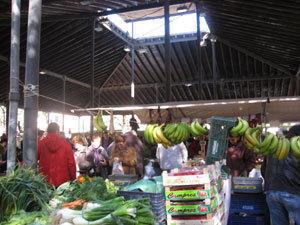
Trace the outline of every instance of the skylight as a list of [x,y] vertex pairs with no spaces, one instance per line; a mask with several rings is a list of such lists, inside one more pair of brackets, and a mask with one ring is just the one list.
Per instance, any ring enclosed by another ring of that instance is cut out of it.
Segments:
[[[116,14],[107,16],[110,21],[125,33],[127,33],[129,37],[133,37],[135,39],[151,38],[156,37],[160,37],[164,36],[165,29],[164,24],[164,17],[157,18],[153,19],[148,19],[131,22],[125,22],[120,15]],[[196,33],[197,28],[196,19],[196,13],[187,13],[186,14],[174,15],[170,16],[170,34],[172,35],[185,34],[189,34]],[[206,33],[210,33],[210,30],[206,22],[205,17],[201,16],[200,21],[201,32]]]

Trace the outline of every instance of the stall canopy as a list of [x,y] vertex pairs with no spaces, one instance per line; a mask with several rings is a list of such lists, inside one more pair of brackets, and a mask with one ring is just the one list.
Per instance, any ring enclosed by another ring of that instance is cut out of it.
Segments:
[[[205,17],[211,33],[216,39],[217,82],[214,86],[212,48],[210,38],[207,39],[206,46],[201,47],[202,56],[200,62],[196,61],[196,41],[188,39],[171,43],[171,102],[184,101],[218,101],[235,99],[299,96],[299,73],[300,7],[298,1],[271,1],[257,0],[253,1],[231,0],[203,1],[201,4],[201,15]],[[67,109],[84,108],[91,106],[90,97],[91,69],[92,21],[95,17],[121,13],[122,18],[127,21],[161,16],[160,10],[164,1],[136,1],[132,0],[120,1],[93,0],[81,1],[50,0],[43,2],[40,65],[40,110],[62,111],[63,105],[57,102],[63,100],[63,79],[66,79],[66,95]],[[123,50],[127,42],[110,29],[103,27],[95,32],[95,93],[97,106],[120,105],[127,105],[132,103],[130,95],[131,71],[130,62],[131,54]],[[164,44],[153,43],[144,47],[144,53],[137,52],[135,62],[136,86],[135,103],[141,105],[162,103],[166,101],[165,97]],[[0,0],[0,69],[1,73],[0,92],[0,102],[7,101],[9,89],[10,24],[10,1]],[[299,102],[280,102],[269,104],[270,116],[291,119],[300,111]],[[21,55],[20,86],[24,80],[24,68],[26,48],[28,1],[22,1],[21,30]],[[229,112],[260,112],[260,104],[252,104],[240,110],[228,105],[219,109],[208,107],[196,109],[206,117],[213,110],[214,114],[232,114]],[[190,11],[196,10],[191,1],[170,1],[170,5],[179,4],[189,7]],[[197,75],[197,66],[201,62],[203,78],[200,85]],[[198,114],[193,109],[185,110],[182,114]],[[173,6],[171,14],[176,12]]]

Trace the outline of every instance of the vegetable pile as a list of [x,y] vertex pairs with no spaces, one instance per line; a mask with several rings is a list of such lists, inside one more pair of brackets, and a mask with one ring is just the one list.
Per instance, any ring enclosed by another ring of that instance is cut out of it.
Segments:
[[[41,175],[37,174],[32,170],[23,168],[17,168],[13,173],[8,176],[2,177],[0,179],[0,222],[8,221],[12,215],[19,213],[23,210],[27,212],[40,211],[47,208],[53,192],[52,189]],[[11,224],[7,222],[3,224]]]
[[132,225],[136,224],[143,225],[153,225],[155,220],[152,212],[150,204],[148,199],[142,199],[125,201],[123,197],[119,197],[106,201],[104,201],[98,204],[89,203],[81,210],[62,209],[57,212],[53,220],[55,224],[62,224],[64,223],[78,225],[117,225],[121,224],[126,225]]
[[72,182],[67,182],[58,187],[54,195],[54,201],[59,205],[66,202],[71,203],[69,208],[73,208],[72,206],[76,204],[80,207],[80,203],[88,202],[92,201],[107,200],[116,197],[117,189],[109,180],[105,180],[100,177],[92,177],[94,178],[86,177],[79,177],[76,181]]

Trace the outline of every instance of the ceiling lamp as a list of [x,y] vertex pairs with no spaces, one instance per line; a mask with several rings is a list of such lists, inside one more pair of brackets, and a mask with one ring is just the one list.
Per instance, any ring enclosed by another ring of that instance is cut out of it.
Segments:
[[182,5],[184,6],[179,6],[177,9],[177,13],[183,13],[188,11],[188,9],[186,5]]
[[94,30],[97,32],[99,32],[103,31],[103,28],[99,23],[95,26]]
[[137,53],[143,54],[148,53],[148,52],[147,48],[143,47],[139,48],[137,51],[139,52]]
[[130,52],[131,50],[131,48],[127,45],[124,46],[124,51],[126,52]]

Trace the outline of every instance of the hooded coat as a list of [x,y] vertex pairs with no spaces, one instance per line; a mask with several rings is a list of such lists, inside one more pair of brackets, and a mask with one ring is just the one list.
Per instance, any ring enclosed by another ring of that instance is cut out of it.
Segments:
[[56,134],[48,134],[45,138],[40,141],[38,145],[38,150],[39,170],[47,179],[48,182],[56,187],[62,184],[62,183],[76,179],[76,166],[73,152],[69,143],[64,139],[60,137]]

